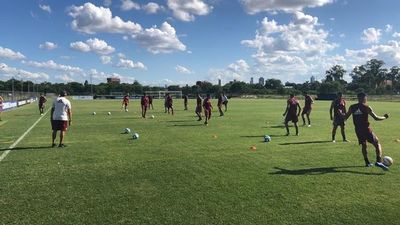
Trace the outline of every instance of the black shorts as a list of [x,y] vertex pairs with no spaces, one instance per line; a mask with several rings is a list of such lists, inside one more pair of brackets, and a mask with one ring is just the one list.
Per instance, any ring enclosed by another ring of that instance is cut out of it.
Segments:
[[345,126],[345,121],[343,117],[339,116],[334,116],[333,123],[334,126]]
[[55,130],[66,131],[68,127],[68,121],[56,120],[52,120],[51,122],[52,130]]
[[289,122],[290,121],[294,123],[297,123],[298,122],[298,118],[297,114],[287,114],[285,118],[285,123]]
[[374,134],[370,128],[366,128],[364,129],[355,129],[356,133],[359,143],[360,144],[366,143],[367,141],[372,144],[378,143],[378,139],[376,135]]
[[307,114],[311,114],[312,108],[304,107],[302,111],[302,115]]

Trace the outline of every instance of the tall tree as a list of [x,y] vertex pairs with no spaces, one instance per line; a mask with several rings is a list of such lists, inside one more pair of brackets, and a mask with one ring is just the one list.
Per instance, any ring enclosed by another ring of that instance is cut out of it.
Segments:
[[346,70],[340,65],[336,65],[327,70],[325,74],[326,74],[326,82],[335,81],[342,81],[345,74],[346,74]]

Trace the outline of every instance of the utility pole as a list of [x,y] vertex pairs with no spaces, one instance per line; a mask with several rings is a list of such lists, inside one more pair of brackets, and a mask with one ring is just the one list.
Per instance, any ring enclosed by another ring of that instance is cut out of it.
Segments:
[[14,87],[14,77],[12,77],[12,100],[13,102],[15,97],[13,96],[15,96]]

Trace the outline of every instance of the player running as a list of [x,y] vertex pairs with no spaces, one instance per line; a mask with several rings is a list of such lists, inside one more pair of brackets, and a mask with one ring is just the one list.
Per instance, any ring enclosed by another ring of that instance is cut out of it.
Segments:
[[149,103],[149,108],[150,110],[150,106],[152,110],[154,109],[153,104],[153,96],[149,95],[148,97]]
[[205,120],[204,124],[207,125],[208,125],[208,122],[211,118],[212,112],[213,106],[212,108],[211,98],[210,94],[207,94],[207,96],[204,100],[203,102],[203,106],[205,114]]
[[296,136],[300,135],[299,134],[298,127],[297,122],[298,124],[298,118],[300,114],[301,110],[301,109],[300,105],[298,101],[295,97],[294,94],[290,94],[290,98],[287,101],[287,106],[283,116],[285,116],[285,120],[284,122],[286,130],[287,131],[286,136],[289,136],[290,132],[289,131],[288,122],[290,121],[294,123],[295,128],[296,132]]
[[165,94],[164,99],[164,103],[165,113],[167,113],[168,106],[167,101],[168,94]]
[[123,109],[124,107],[125,112],[129,111],[128,110],[129,99],[129,95],[127,94],[123,97],[122,104]]
[[202,102],[203,100],[200,94],[198,92],[196,102],[196,107],[195,112],[198,117],[199,117],[198,121],[201,121],[202,119],[201,112],[202,114]]
[[0,121],[2,121],[1,116],[3,109],[3,104],[4,100],[2,96],[0,94]]
[[149,99],[147,95],[145,93],[141,98],[141,106],[142,118],[146,118],[146,114],[147,110],[149,107]]
[[384,120],[389,118],[388,113],[383,116],[377,116],[374,112],[371,107],[367,105],[367,97],[365,93],[360,93],[357,95],[358,99],[358,103],[350,106],[348,112],[345,114],[343,113],[345,120],[349,118],[352,114],[356,133],[359,143],[362,147],[362,152],[365,162],[366,167],[370,167],[374,165],[370,163],[368,158],[367,151],[367,142],[371,143],[375,147],[376,153],[376,161],[375,165],[385,170],[389,168],[382,163],[382,148],[379,142],[378,138],[373,132],[370,126],[368,119],[369,114],[374,120],[379,121]]
[[174,115],[173,102],[172,96],[168,93],[167,94],[166,101],[166,105],[168,113],[169,115],[171,110],[172,114],[173,115]]
[[308,127],[311,127],[310,116],[312,109],[312,105],[314,102],[311,96],[309,95],[305,92],[304,95],[305,101],[305,105],[301,114],[303,122],[303,126],[307,125],[306,124],[304,115],[306,115],[308,123]]
[[45,106],[45,104],[47,101],[46,97],[42,94],[41,94],[39,98],[38,106],[39,108],[40,115],[43,115]]
[[220,115],[220,117],[224,116],[224,112],[222,110],[222,106],[224,102],[225,98],[224,100],[224,96],[223,93],[219,93],[221,94],[219,95],[217,104]]
[[343,117],[342,118],[342,114],[346,114],[346,101],[345,101],[341,92],[339,92],[336,99],[332,101],[330,109],[330,117],[333,121],[332,138],[332,142],[336,142],[335,138],[337,127],[340,126],[341,130],[342,137],[344,142],[349,142],[346,138],[345,131],[345,121]]
[[53,132],[52,133],[52,147],[56,147],[55,141],[58,129],[60,132],[60,139],[58,147],[66,147],[63,142],[64,140],[65,134],[69,125],[71,125],[72,119],[72,110],[70,100],[66,99],[66,95],[67,95],[65,91],[62,91],[59,96],[54,102],[51,111],[51,123]]
[[184,95],[184,110],[188,110],[188,95]]
[[223,98],[223,104],[225,108],[225,113],[227,111],[228,105],[228,100],[227,96],[223,93],[222,92]]

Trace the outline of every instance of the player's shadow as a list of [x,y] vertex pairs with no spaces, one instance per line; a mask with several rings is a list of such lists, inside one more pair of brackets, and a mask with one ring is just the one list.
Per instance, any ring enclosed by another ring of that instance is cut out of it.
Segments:
[[172,121],[165,121],[168,123],[180,123],[189,122],[193,122],[193,120],[174,120]]
[[[242,138],[264,138],[265,135],[246,135],[244,136],[239,136]],[[273,137],[282,137],[287,135],[275,135],[273,134],[268,136]]]
[[204,124],[173,124],[175,125],[166,126],[169,127],[191,127],[200,126],[204,126]]
[[278,145],[295,145],[310,144],[318,144],[329,143],[333,141],[305,141],[303,142],[294,142],[282,143]]
[[15,150],[33,150],[48,149],[52,149],[52,146],[37,146],[35,147],[22,147],[8,148],[0,149],[0,151],[5,151],[10,150],[14,151]]
[[320,175],[334,173],[348,173],[364,175],[384,175],[384,173],[383,173],[362,172],[350,170],[353,168],[360,168],[364,166],[341,166],[339,167],[322,167],[318,168],[296,169],[292,170],[276,167],[273,168],[277,170],[277,171],[269,173],[269,174],[276,175]]

